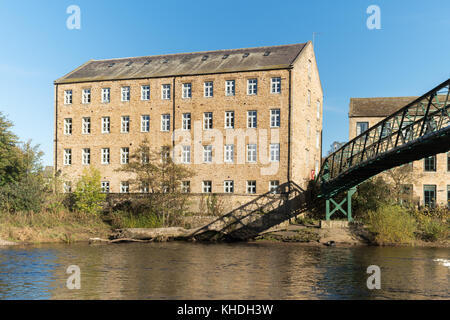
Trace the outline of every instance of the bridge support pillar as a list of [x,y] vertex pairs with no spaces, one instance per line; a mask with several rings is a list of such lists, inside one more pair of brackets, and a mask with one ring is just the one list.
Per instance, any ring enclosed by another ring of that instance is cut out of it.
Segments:
[[[347,216],[349,222],[353,221],[352,215],[351,200],[352,195],[356,192],[356,187],[353,187],[346,191],[346,193],[347,193],[343,200],[339,203],[332,199],[333,198],[326,199],[326,219],[327,221],[331,220],[331,216],[337,211],[341,211],[343,214]],[[333,203],[334,207],[331,211],[331,204]],[[345,203],[347,203],[347,208],[344,207]]]

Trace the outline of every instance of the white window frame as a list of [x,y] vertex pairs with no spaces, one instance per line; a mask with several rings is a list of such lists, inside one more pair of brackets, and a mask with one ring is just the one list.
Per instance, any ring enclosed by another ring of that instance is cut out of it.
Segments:
[[73,91],[71,90],[65,90],[64,93],[64,103],[65,105],[69,105],[72,104],[73,100]]
[[257,144],[247,144],[247,162],[250,163],[256,163],[257,161]]
[[319,149],[320,147],[320,132],[318,131],[316,131],[316,148]]
[[247,79],[247,95],[257,95],[257,91],[258,82],[257,78]]
[[102,88],[102,103],[110,103],[110,88]]
[[209,130],[213,129],[213,113],[211,112],[204,112],[203,117],[203,129],[205,130]]
[[185,131],[191,130],[191,113],[183,113],[182,116],[182,130],[187,130]]
[[129,193],[129,182],[127,181],[122,181],[120,184],[120,193]]
[[235,96],[235,80],[226,80],[225,85],[225,95],[228,96]]
[[213,151],[212,145],[204,145],[203,148],[203,162],[206,163],[212,163],[212,149]]
[[162,114],[161,117],[161,131],[164,132],[169,132],[170,130],[170,114]]
[[150,130],[150,115],[141,115],[141,132],[149,132]]
[[225,111],[225,121],[224,128],[227,129],[234,129],[235,123],[235,115],[234,111]]
[[110,164],[110,149],[108,148],[102,148],[101,151],[101,164],[105,165]]
[[91,118],[89,117],[83,117],[82,120],[82,134],[86,135],[91,133]]
[[281,119],[281,113],[280,109],[271,109],[270,112],[270,127],[273,128],[278,128],[280,127]]
[[212,193],[212,181],[208,180],[206,181],[202,181],[202,192],[205,193]]
[[64,121],[64,135],[72,135],[72,118],[65,118]]
[[72,185],[71,181],[65,181],[63,185],[63,189],[64,193],[71,193],[72,191]]
[[122,147],[120,151],[120,163],[123,164],[128,164],[129,162],[129,153],[130,155],[129,148],[127,147]]
[[83,148],[82,151],[82,165],[90,165],[90,159],[91,157],[90,148]]
[[213,96],[213,90],[214,84],[213,86],[213,81],[208,81],[204,82],[204,97],[207,98],[212,98]]
[[190,181],[182,181],[181,184],[181,189],[182,193],[190,193]]
[[317,102],[317,119],[320,119],[321,115],[321,103],[319,99]]
[[271,78],[271,94],[280,94],[281,92],[281,77],[275,77]]
[[124,102],[129,102],[130,100],[130,90],[131,92],[130,86],[124,86],[122,87],[121,88],[121,101]]
[[249,194],[256,194],[256,180],[247,180],[246,183],[246,193]]
[[102,125],[102,132],[103,134],[108,133],[110,133],[110,117],[108,116],[106,117],[102,117],[101,123]]
[[170,100],[171,98],[171,85],[169,84],[162,84],[161,89],[161,96],[162,100]]
[[257,111],[255,110],[251,110],[247,111],[247,128],[257,128]]
[[224,183],[224,193],[234,193],[234,180],[225,180]]
[[270,161],[273,162],[279,162],[280,160],[280,144],[278,143],[273,143],[275,144],[270,144]]
[[182,86],[182,98],[184,99],[188,99],[192,98],[192,84],[190,83],[183,83]]
[[141,100],[144,101],[149,101],[150,99],[150,85],[141,85]]
[[189,145],[185,145],[183,146],[182,147],[182,157],[181,162],[185,164],[190,164],[191,162],[191,146]]
[[307,106],[310,107],[311,105],[311,91],[309,90],[307,90]]
[[274,193],[279,193],[279,192],[278,188],[280,184],[279,185],[279,180],[271,180],[269,183],[269,192]]
[[101,181],[101,187],[102,193],[109,193],[110,191],[110,182],[108,181]]
[[82,104],[89,104],[91,101],[91,89],[83,89],[82,92]]
[[71,165],[72,163],[72,149],[64,149],[64,165],[67,166]]
[[130,131],[130,116],[121,116],[121,133],[129,133]]
[[234,161],[234,144],[228,144],[224,146],[224,162],[227,163],[233,163]]

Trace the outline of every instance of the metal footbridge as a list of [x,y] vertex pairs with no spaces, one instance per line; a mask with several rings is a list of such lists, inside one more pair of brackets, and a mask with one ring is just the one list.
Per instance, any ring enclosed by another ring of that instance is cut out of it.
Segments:
[[[325,159],[315,181],[318,192],[313,196],[311,190],[303,190],[292,182],[281,185],[277,197],[270,193],[265,194],[247,204],[237,208],[208,225],[198,229],[192,236],[199,239],[215,230],[222,238],[243,240],[248,239],[273,226],[314,206],[317,197],[326,199],[326,219],[329,220],[332,214],[339,211],[346,215],[351,222],[351,196],[356,190],[356,186],[373,176],[386,170],[440,153],[450,151],[450,79],[444,82],[389,116],[359,135],[331,154]],[[347,197],[338,202],[332,198],[341,192],[347,192]]]

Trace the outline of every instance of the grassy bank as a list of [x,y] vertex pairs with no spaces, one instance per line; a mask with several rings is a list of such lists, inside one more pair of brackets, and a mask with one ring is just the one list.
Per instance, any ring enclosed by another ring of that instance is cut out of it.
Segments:
[[0,212],[0,239],[19,242],[35,243],[56,242],[63,242],[68,243],[76,241],[86,241],[92,237],[107,237],[111,232],[111,226],[103,221],[100,216],[78,212],[60,211],[58,212],[44,211],[39,213],[27,212],[8,213],[4,212]]

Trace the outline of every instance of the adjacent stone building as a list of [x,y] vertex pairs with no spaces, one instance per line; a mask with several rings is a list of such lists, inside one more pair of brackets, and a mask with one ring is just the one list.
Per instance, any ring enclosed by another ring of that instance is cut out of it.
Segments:
[[[436,204],[444,205],[446,204],[450,206],[450,152],[440,154],[421,160],[412,162],[413,177],[412,182],[412,192],[417,202],[423,205],[429,205],[433,206]],[[379,98],[351,98],[349,110],[349,139],[352,139],[385,118],[419,97],[381,97]]]
[[146,137],[156,149],[168,144],[172,146],[174,160],[193,169],[196,175],[179,187],[190,193],[215,193],[252,196],[264,193],[290,179],[305,188],[308,181],[319,168],[321,156],[322,116],[323,94],[312,43],[252,48],[89,61],[61,78],[55,81],[55,121],[54,162],[55,170],[61,172],[66,182],[65,187],[68,192],[86,167],[93,166],[101,171],[103,191],[115,193],[142,192],[147,190],[135,190],[129,185],[127,173],[114,171],[128,161],[131,154]]

